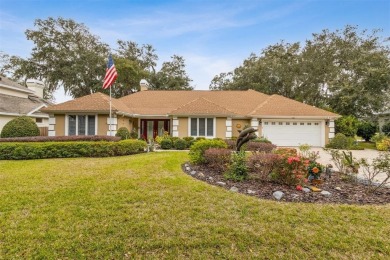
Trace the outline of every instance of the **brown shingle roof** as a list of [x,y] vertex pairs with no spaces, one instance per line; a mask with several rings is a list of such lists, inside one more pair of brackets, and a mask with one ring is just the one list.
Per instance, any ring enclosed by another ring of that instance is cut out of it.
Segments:
[[[110,109],[109,101],[110,97],[100,92],[92,94],[78,98],[56,105],[47,107],[41,111],[48,112],[68,112],[66,111],[73,112],[87,111],[94,112],[108,112]],[[128,113],[132,113],[130,109],[120,101],[112,97],[112,111],[118,111]]]
[[[179,115],[223,115],[237,117],[287,116],[322,117],[336,117],[339,115],[311,106],[277,95],[270,96],[253,90],[241,91],[152,91],[151,90],[138,92],[118,99],[112,99],[112,110],[135,115],[152,115],[156,116]],[[53,106],[48,107],[42,111],[49,112],[68,112],[109,111],[109,96],[101,93],[96,93]]]
[[267,100],[262,103],[251,112],[250,115],[255,116],[303,116],[312,117],[310,116],[317,117],[337,117],[338,115],[334,113],[312,106],[278,95],[271,95]]
[[171,115],[220,115],[229,116],[236,115],[235,113],[210,101],[204,98],[205,97],[200,97],[176,109],[169,113]]

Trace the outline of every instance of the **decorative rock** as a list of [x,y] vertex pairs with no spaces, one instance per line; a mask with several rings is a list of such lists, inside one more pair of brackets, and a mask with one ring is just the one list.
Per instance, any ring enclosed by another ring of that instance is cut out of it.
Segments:
[[339,187],[334,188],[339,191],[343,190]]
[[209,180],[212,181],[214,180],[213,177],[208,177]]
[[189,164],[186,163],[184,166],[187,168],[188,166],[189,168]]
[[256,191],[255,191],[248,189],[247,192],[249,194],[256,194]]
[[300,196],[297,194],[293,194],[291,195],[292,199],[296,199]]
[[321,195],[328,196],[326,197],[331,196],[331,193],[327,191],[323,190],[322,192],[321,190]]
[[198,176],[202,178],[206,177],[205,176],[201,171],[199,174],[198,172]]
[[221,186],[225,186],[227,184],[224,182],[217,182],[215,183]]
[[273,193],[273,197],[278,200],[280,200],[284,195],[284,193],[280,191],[277,191]]
[[306,193],[310,192],[310,189],[308,188],[303,188],[302,191],[304,191]]
[[191,170],[189,166],[186,166],[185,169],[186,171],[190,171]]
[[196,171],[191,171],[190,173],[191,175],[195,175],[196,173]]
[[230,188],[230,191],[234,192],[238,192],[238,188],[234,186]]

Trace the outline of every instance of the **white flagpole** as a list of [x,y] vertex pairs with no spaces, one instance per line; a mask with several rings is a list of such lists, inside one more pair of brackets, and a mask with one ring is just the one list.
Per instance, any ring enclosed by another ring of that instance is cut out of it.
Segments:
[[110,86],[110,105],[109,103],[110,107],[109,122],[109,126],[110,136],[112,136],[111,120],[113,119],[111,119],[112,111],[111,96],[111,87],[114,87],[112,86],[114,85]]

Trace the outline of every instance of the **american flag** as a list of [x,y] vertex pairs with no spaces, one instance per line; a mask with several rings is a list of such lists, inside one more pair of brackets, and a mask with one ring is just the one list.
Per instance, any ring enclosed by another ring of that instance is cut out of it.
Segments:
[[108,60],[106,72],[103,85],[103,89],[106,89],[110,87],[115,81],[118,75],[112,58],[111,53]]

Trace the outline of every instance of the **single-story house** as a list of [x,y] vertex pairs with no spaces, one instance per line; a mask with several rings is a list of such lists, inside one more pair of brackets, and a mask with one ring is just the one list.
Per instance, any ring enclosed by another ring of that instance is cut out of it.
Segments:
[[266,137],[278,146],[297,146],[304,144],[322,147],[335,135],[334,121],[339,115],[278,95],[267,95],[253,90],[241,91],[158,91],[148,90],[146,85],[141,85],[141,91],[118,99],[112,98],[112,110],[111,125],[109,116],[110,106],[110,97],[102,93],[96,93],[42,109],[50,115],[49,122],[49,136],[88,135],[114,135],[119,127],[125,127],[130,131],[137,131],[139,136],[147,140],[160,136],[167,132],[172,136],[182,138],[187,136],[213,138],[228,138],[237,137],[239,133],[245,126],[251,126],[257,129],[256,135]]
[[27,88],[5,77],[1,76],[0,79],[0,132],[6,123],[19,116],[29,116],[35,121],[39,128],[42,135],[47,135],[49,123],[49,115],[40,111],[40,109],[46,107],[51,104],[51,103],[43,99],[43,90],[44,86],[43,83],[37,80],[27,80]]

